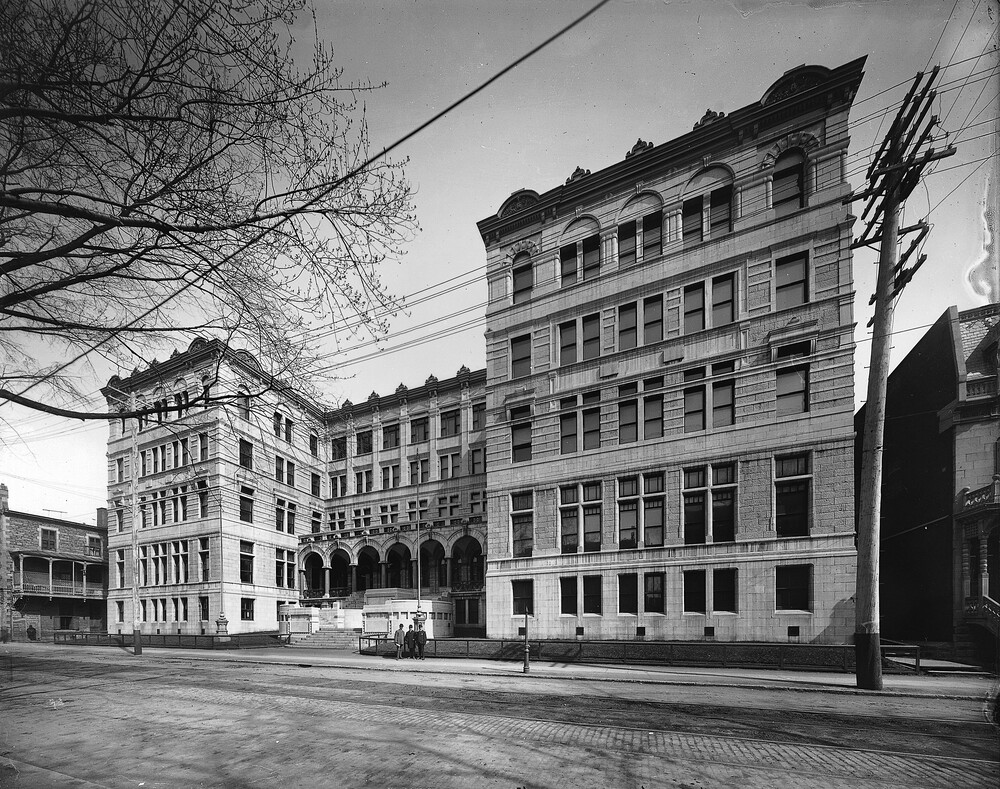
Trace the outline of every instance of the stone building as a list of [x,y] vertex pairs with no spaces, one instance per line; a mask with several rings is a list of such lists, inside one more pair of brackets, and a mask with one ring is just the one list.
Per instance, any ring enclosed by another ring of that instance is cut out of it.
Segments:
[[863,58],[839,67],[803,66],[784,74],[756,102],[727,114],[708,111],[689,133],[658,146],[639,140],[620,162],[593,173],[579,167],[563,184],[542,193],[522,188],[478,225],[487,253],[487,453],[490,524],[487,549],[488,636],[514,637],[530,611],[532,637],[757,640],[845,643],[853,632],[855,568],[853,473],[853,289],[850,247],[853,218],[845,205],[849,110],[862,76]]
[[[148,417],[111,423],[108,446],[111,580],[107,606],[110,633],[130,633],[133,626],[132,583],[138,578],[138,623],[145,634],[211,634],[277,631],[282,605],[301,601],[315,607],[363,608],[367,596],[381,604],[393,596],[443,598],[454,605],[434,606],[434,615],[447,618],[448,632],[485,633],[484,551],[486,541],[484,415],[485,371],[460,370],[456,377],[439,383],[433,376],[412,392],[401,385],[394,395],[330,411],[266,373],[249,353],[232,351],[219,342],[198,339],[189,348],[126,378],[113,377],[103,391],[111,408],[155,408]],[[137,553],[132,548],[132,497],[136,497]],[[421,544],[421,585],[417,585],[417,542]]]
[[85,632],[105,632],[105,599],[107,592],[107,514],[104,508],[97,509],[97,526],[9,509],[8,487],[0,483],[0,640],[50,640],[56,630],[73,630]]
[[[110,524],[108,538],[111,579],[108,597],[108,628],[110,633],[131,633],[134,614],[142,632],[152,634],[203,634],[277,631],[279,606],[297,599],[297,552],[303,524],[323,517],[325,474],[321,437],[323,426],[321,409],[265,372],[249,353],[229,350],[222,342],[195,339],[187,350],[125,378],[113,377],[102,391],[111,408],[155,408],[148,417],[111,422],[108,450]],[[139,527],[137,562],[132,548],[133,494]],[[138,610],[133,613],[132,582],[138,572]]]
[[[410,389],[401,384],[391,396],[372,394],[364,404],[346,403],[325,416],[330,449],[328,518],[321,524],[314,523],[310,535],[304,536],[300,560],[304,575],[303,602],[313,605],[327,605],[338,599],[345,606],[360,607],[364,599],[414,598],[446,600],[454,605],[454,635],[484,635],[486,610],[484,575],[487,532],[485,444],[485,369],[473,373],[463,367],[454,378],[441,381],[431,375],[422,387]],[[449,611],[433,612],[432,616],[452,616]]]
[[[947,643],[957,658],[996,660],[996,644],[1000,631],[1000,562],[997,545],[1000,534],[1000,397],[998,391],[998,346],[1000,342],[1000,303],[961,312],[951,306],[934,324],[888,376],[881,513],[880,600],[881,629],[885,637],[897,640]],[[856,417],[860,442],[865,408]]]

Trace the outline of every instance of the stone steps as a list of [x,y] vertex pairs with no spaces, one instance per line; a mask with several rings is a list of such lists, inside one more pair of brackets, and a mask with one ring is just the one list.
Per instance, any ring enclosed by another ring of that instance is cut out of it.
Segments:
[[292,636],[290,645],[301,648],[307,648],[358,651],[358,639],[361,634],[353,630],[321,629],[307,636]]

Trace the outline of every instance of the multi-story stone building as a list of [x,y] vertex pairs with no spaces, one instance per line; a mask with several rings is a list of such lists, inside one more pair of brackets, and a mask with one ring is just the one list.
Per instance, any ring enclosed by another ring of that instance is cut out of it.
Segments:
[[8,486],[0,483],[0,640],[50,640],[56,630],[74,630],[84,632],[103,632],[105,628],[105,599],[107,591],[107,511],[103,508],[97,508],[97,525],[91,525],[9,509]]
[[[424,598],[447,599],[454,604],[453,634],[485,635],[484,549],[487,533],[485,443],[485,369],[473,373],[463,367],[455,377],[441,382],[431,375],[422,387],[410,389],[401,384],[391,396],[372,394],[364,404],[345,403],[325,416],[330,448],[328,516],[322,524],[314,522],[309,536],[305,536],[300,559],[305,575],[303,601],[319,606],[333,599],[347,598],[346,605],[360,605],[365,592],[383,590],[375,598],[412,597],[419,592]],[[448,611],[431,614],[451,616]]]
[[[330,411],[265,373],[253,357],[215,341],[195,340],[188,349],[127,378],[113,377],[103,391],[111,408],[156,409],[149,417],[112,423],[108,442],[111,580],[107,606],[110,632],[130,633],[133,626],[132,584],[137,579],[140,631],[156,634],[204,634],[276,631],[282,604],[301,600],[314,607],[364,606],[365,593],[380,589],[379,603],[394,596],[446,598],[454,606],[436,606],[431,615],[447,618],[448,632],[484,633],[485,453],[483,424],[485,371],[460,370],[455,378],[439,383],[432,375],[423,387],[409,391],[402,384],[394,395]],[[136,498],[137,552],[132,548],[132,496]],[[416,584],[417,542],[421,542],[421,585]]]
[[487,252],[487,457],[490,524],[487,550],[488,636],[517,635],[525,609],[532,614],[531,636],[560,637],[847,642],[853,629],[855,569],[853,485],[853,291],[850,249],[852,217],[845,205],[849,110],[862,76],[863,58],[837,68],[802,66],[783,75],[756,102],[728,114],[708,111],[688,134],[658,146],[640,141],[617,163],[595,173],[578,168],[565,184],[542,193],[522,188],[478,224]]
[[[959,658],[995,661],[1000,630],[1000,404],[998,368],[1000,340],[1000,303],[960,312],[952,306],[934,323],[889,376],[887,388],[881,513],[880,614],[882,632],[890,639],[924,642],[947,642]],[[856,417],[860,437],[864,407]]]
[[[108,630],[113,633],[130,633],[135,616],[143,633],[215,634],[278,630],[278,606],[297,599],[297,554],[301,522],[323,516],[324,507],[321,409],[292,389],[279,385],[247,352],[231,351],[221,342],[196,339],[187,350],[125,378],[113,377],[102,391],[111,408],[156,408],[148,418],[111,422],[108,446],[110,520],[108,542],[111,578],[108,600]],[[132,548],[133,494],[138,522],[137,562]],[[132,583],[137,571],[138,612],[132,610]]]

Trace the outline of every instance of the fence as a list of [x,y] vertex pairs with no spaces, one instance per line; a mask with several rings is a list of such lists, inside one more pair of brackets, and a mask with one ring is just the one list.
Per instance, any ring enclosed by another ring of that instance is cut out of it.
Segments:
[[[158,635],[146,634],[141,635],[140,642],[143,647],[188,648],[201,649],[239,649],[273,647],[283,646],[287,640],[277,633],[251,633],[249,634],[236,634],[225,637],[209,635],[162,634]],[[133,637],[131,633],[123,634],[91,633],[72,631],[55,631],[53,643],[74,646],[94,646],[133,647]]]
[[[534,660],[565,663],[582,662],[727,667],[761,667],[852,672],[856,669],[854,645],[779,644],[738,642],[581,641],[529,640],[530,657]],[[522,660],[524,653],[524,639],[429,639],[425,648],[426,656],[446,658],[472,658],[492,660]],[[359,638],[359,654],[377,656],[395,656],[396,650],[391,638],[366,635]],[[883,648],[883,657],[907,655],[915,657],[915,671],[920,671],[919,646],[891,645]]]

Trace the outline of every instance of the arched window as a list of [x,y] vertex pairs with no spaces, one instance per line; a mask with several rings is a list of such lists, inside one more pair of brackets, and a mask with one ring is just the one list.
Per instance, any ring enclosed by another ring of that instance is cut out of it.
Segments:
[[693,178],[685,190],[685,197],[682,208],[682,235],[685,244],[699,243],[707,238],[717,238],[732,231],[732,199],[733,195],[732,174],[725,167],[717,166],[703,171]]
[[775,162],[772,179],[772,204],[776,217],[784,216],[804,207],[804,176],[805,166],[803,154],[798,150],[784,152]]

